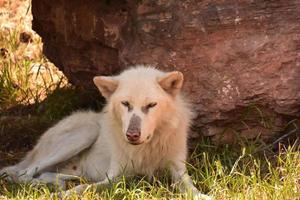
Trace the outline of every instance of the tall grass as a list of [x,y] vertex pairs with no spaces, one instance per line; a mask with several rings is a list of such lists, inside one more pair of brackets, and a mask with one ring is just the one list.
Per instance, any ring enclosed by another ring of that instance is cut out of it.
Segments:
[[[21,3],[19,7],[15,7],[14,2],[7,1],[6,3],[3,3],[3,8],[0,9],[3,13],[0,13],[0,109],[6,109],[17,104],[33,104],[42,100],[56,88],[67,85],[67,80],[61,72],[51,63],[46,59],[42,53],[42,45],[41,38],[30,29],[30,21],[31,17],[29,0],[26,0]],[[21,39],[27,36],[27,39]]]
[[[0,104],[2,109],[10,107],[17,104],[31,104],[39,102],[42,100],[56,88],[66,85],[67,81],[63,74],[56,69],[52,64],[48,62],[42,54],[40,49],[38,49],[39,53],[37,55],[30,57],[22,56],[27,53],[21,50],[25,51],[24,46],[31,45],[19,42],[16,35],[20,34],[20,31],[15,30],[13,31],[7,31],[0,33],[0,46],[2,43],[2,48],[4,52],[0,58]],[[40,43],[39,38],[37,38],[35,42]],[[39,47],[41,49],[41,43]]]

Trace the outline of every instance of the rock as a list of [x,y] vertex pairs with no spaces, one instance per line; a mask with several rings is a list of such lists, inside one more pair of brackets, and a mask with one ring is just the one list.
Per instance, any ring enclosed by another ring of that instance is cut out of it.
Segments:
[[91,81],[93,76],[97,74],[108,75],[117,73],[128,66],[141,63],[154,65],[164,70],[181,70],[185,76],[184,91],[193,104],[198,115],[195,121],[195,126],[202,127],[203,133],[211,127],[218,129],[238,126],[238,135],[244,130],[259,129],[281,130],[290,119],[299,118],[300,96],[300,3],[296,1],[277,0],[273,1],[240,1],[230,0],[226,1],[208,0],[199,1],[195,0],[176,1],[168,0],[144,0],[140,1],[132,0],[123,1],[112,0],[108,1],[92,0],[85,1],[75,0],[58,0],[54,1],[40,0],[32,0],[33,29],[41,35],[44,43],[44,54],[62,70],[74,85],[81,85],[87,88],[94,88]]

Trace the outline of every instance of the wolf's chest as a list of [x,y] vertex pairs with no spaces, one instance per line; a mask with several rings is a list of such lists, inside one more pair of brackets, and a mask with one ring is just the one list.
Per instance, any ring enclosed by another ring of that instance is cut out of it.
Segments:
[[131,172],[135,174],[148,175],[152,175],[155,171],[166,167],[168,162],[169,162],[168,155],[167,147],[158,145],[154,148],[150,146],[146,146],[141,148],[137,148],[136,150],[129,152],[126,153],[123,158],[123,165],[126,171],[127,171]]

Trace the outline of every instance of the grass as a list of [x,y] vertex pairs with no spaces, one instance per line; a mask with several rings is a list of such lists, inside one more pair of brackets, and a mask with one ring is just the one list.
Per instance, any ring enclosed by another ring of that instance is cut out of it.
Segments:
[[[22,32],[22,27],[18,27],[13,30],[4,30],[0,31],[0,46],[3,52],[0,56],[0,87],[1,91],[0,96],[0,105],[2,110],[18,104],[29,105],[29,104],[38,103],[45,99],[53,90],[67,85],[67,79],[44,57],[41,50],[42,46],[40,38],[36,37],[32,37],[32,42],[26,43],[19,42],[19,37]],[[35,53],[28,53],[34,48]]]
[[[61,72],[43,56],[41,39],[30,31],[31,41],[25,43],[20,41],[20,35],[26,30],[24,16],[22,15],[17,19],[18,25],[11,29],[0,27],[0,139],[0,167],[17,162],[32,146],[43,131],[52,124],[74,110],[89,107],[97,108],[101,107],[95,99],[100,97],[69,85]],[[194,183],[203,193],[208,194],[217,199],[277,199],[300,199],[300,150],[298,145],[279,145],[278,150],[274,151],[273,146],[264,144],[259,138],[251,141],[240,140],[238,145],[234,146],[226,145],[219,146],[215,145],[208,139],[203,139],[193,150],[190,154],[187,166]],[[109,187],[96,192],[92,189],[85,192],[81,198],[86,199],[190,199],[184,194],[179,193],[176,187],[171,187],[169,175],[167,173],[151,182],[146,181],[141,177],[123,178]],[[54,191],[52,186],[45,186],[21,185],[8,182],[0,178],[0,199],[50,199],[50,193]],[[263,113],[255,107],[259,114],[256,118],[268,127],[271,122],[265,119]],[[25,8],[23,14],[27,16],[30,5],[30,0],[24,0]],[[9,11],[12,0],[10,4],[4,4]],[[80,199],[76,195],[71,199]],[[247,118],[248,112],[243,117]]]
[[[220,147],[212,145],[209,141],[202,141],[191,154],[188,166],[189,174],[191,174],[196,186],[216,199],[275,199],[299,199],[300,195],[300,155],[298,147],[292,146],[285,148],[283,146],[279,153],[269,152],[252,153],[256,143],[249,146],[238,149],[231,146],[224,146]],[[177,189],[170,186],[170,180],[167,174],[152,182],[148,182],[142,178],[123,178],[118,182],[112,184],[109,188],[103,189],[97,192],[91,189],[84,193],[82,199],[188,199],[184,194],[180,194]],[[11,199],[27,199],[50,198],[51,188],[44,186],[39,187],[10,184],[4,181],[0,181],[1,195]],[[78,199],[75,195],[71,198]]]

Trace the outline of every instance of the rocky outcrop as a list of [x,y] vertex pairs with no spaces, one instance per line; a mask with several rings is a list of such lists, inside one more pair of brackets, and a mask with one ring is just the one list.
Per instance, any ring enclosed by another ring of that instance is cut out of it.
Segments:
[[202,127],[203,134],[210,135],[228,133],[253,137],[254,133],[269,135],[281,129],[289,120],[299,117],[300,99],[300,2],[296,0],[279,0],[269,1],[259,0],[249,1],[187,0],[183,1],[167,0],[111,0],[107,1],[95,0],[82,1],[78,0],[32,0],[33,28],[43,38],[45,55],[59,67],[74,84],[92,88],[91,78],[97,74],[114,74],[130,65],[143,63],[155,65],[164,70],[181,70],[185,76],[184,90],[193,103],[198,114],[195,125]]

